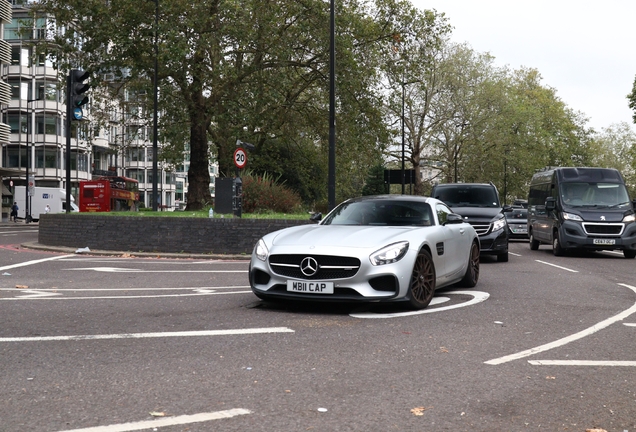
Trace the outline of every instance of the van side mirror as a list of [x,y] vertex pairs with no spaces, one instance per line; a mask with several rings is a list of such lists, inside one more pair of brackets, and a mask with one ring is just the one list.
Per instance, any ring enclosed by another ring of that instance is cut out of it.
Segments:
[[502,212],[506,213],[507,212],[511,212],[513,209],[513,207],[507,204],[502,207]]
[[546,211],[551,211],[555,210],[556,206],[556,199],[553,197],[547,197],[545,203],[545,207]]

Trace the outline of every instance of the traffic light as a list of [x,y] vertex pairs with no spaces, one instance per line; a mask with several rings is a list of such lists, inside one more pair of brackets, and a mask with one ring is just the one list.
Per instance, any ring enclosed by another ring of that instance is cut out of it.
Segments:
[[84,93],[90,88],[89,84],[83,83],[89,77],[89,73],[79,69],[75,69],[70,71],[70,103],[72,108],[78,108],[88,103],[89,99]]

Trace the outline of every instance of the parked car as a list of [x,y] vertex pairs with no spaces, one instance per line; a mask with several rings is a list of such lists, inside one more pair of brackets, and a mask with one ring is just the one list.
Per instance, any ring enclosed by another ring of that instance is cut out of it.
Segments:
[[498,262],[508,262],[508,228],[504,213],[511,210],[510,205],[501,206],[496,187],[491,183],[448,183],[433,185],[431,196],[441,200],[447,204],[453,212],[462,215],[465,221],[471,224],[475,229],[479,236],[482,254],[496,255]]
[[249,280],[254,295],[267,300],[302,300],[318,302],[401,302],[413,309],[425,308],[430,302],[436,289],[458,283],[465,287],[473,287],[478,283],[480,245],[475,230],[441,201],[429,197],[397,195],[381,195],[361,197],[343,202],[318,223],[287,228],[266,235],[257,242],[252,254],[249,271]]
[[526,240],[528,239],[527,220],[528,211],[524,208],[516,208],[512,207],[514,208],[509,212],[505,212],[505,216],[507,220],[509,239],[521,239]]

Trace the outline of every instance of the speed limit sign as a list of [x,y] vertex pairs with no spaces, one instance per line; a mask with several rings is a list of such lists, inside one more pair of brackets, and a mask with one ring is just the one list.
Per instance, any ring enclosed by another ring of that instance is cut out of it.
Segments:
[[234,152],[234,163],[237,168],[241,169],[245,167],[247,163],[247,155],[244,149],[239,147]]

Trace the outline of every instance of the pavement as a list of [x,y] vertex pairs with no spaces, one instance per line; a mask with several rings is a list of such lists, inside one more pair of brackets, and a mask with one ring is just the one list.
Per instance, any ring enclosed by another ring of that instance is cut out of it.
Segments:
[[[98,256],[121,257],[138,257],[159,258],[182,259],[217,260],[237,260],[246,261],[250,259],[251,255],[239,254],[209,254],[179,253],[149,252],[116,251],[108,250],[91,249],[87,247],[75,247],[53,246],[41,244],[36,241],[31,242],[26,242],[19,244],[23,248],[28,249],[71,254]],[[0,227],[13,227],[21,225],[38,226],[38,222],[32,222],[27,225],[23,219],[16,222],[4,221],[0,222]]]

